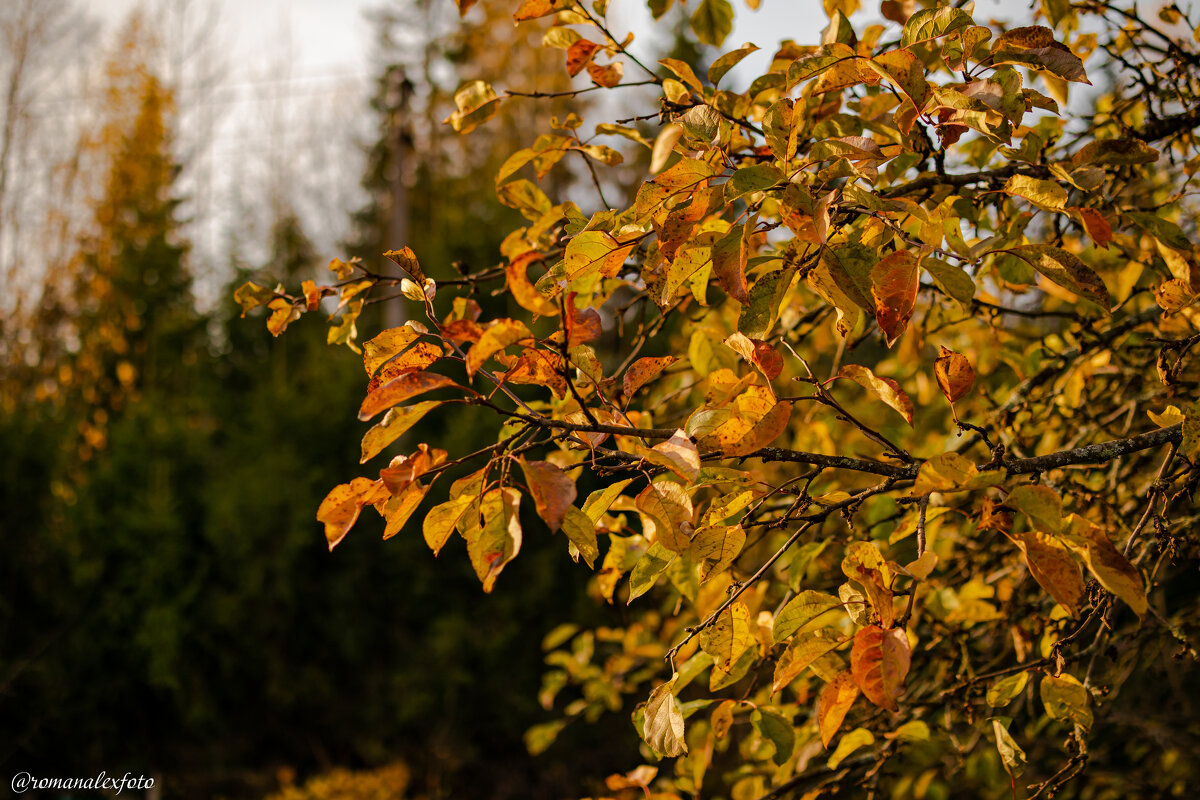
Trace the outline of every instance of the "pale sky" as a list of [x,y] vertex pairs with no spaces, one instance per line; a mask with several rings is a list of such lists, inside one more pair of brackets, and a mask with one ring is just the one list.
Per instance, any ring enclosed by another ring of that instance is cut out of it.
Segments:
[[[387,0],[84,0],[83,5],[111,34],[134,9],[188,6],[190,19],[216,19],[211,38],[226,69],[219,88],[204,95],[197,117],[206,126],[203,155],[192,159],[184,192],[191,206],[184,210],[196,223],[190,233],[198,258],[214,265],[227,251],[230,236],[261,243],[266,233],[253,227],[268,193],[283,193],[301,216],[321,253],[334,253],[347,225],[347,211],[360,205],[361,143],[371,139],[370,116],[363,113],[371,84],[372,31],[363,11],[385,5]],[[762,49],[745,60],[726,82],[730,89],[745,85],[739,77],[761,73],[779,41],[788,37],[802,44],[816,44],[826,21],[820,0],[762,0],[759,11],[750,11],[743,0],[735,0],[735,29],[721,49],[726,52],[752,41]],[[639,36],[630,50],[649,59],[655,45],[645,0],[611,0],[609,24],[618,36],[631,29]],[[977,0],[978,17],[1029,17],[1029,0]],[[881,20],[876,0],[864,0],[863,9],[851,18],[857,29]],[[215,292],[222,276],[214,275],[205,294]],[[518,0],[481,0],[504,3],[516,8]],[[284,173],[286,186],[274,185]],[[587,85],[585,76],[576,85]]]

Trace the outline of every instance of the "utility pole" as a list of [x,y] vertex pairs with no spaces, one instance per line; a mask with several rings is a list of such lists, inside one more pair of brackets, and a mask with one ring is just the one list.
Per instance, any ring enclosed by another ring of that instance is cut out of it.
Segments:
[[[412,147],[412,135],[409,119],[410,104],[414,88],[401,64],[389,65],[386,75],[387,87],[386,95],[388,156],[388,199],[389,209],[385,233],[385,245],[387,249],[400,249],[408,245],[409,231],[408,163]],[[384,321],[388,328],[403,324],[406,317],[402,297],[384,303]],[[401,275],[396,267],[390,265],[391,274]]]

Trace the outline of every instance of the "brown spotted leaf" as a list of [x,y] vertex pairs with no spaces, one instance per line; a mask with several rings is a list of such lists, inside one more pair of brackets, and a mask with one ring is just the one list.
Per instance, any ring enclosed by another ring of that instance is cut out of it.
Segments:
[[640,388],[654,380],[669,366],[679,360],[673,356],[665,356],[663,357],[643,357],[634,362],[627,370],[623,379],[623,390],[626,398],[632,397]]
[[317,513],[317,520],[323,523],[328,546],[331,551],[346,535],[357,519],[364,505],[372,505],[388,497],[388,490],[381,480],[373,480],[360,476],[349,483],[340,485],[331,490],[321,503]]
[[600,45],[586,39],[578,39],[567,48],[566,65],[567,74],[572,77],[576,76],[590,64],[593,57]]
[[906,328],[914,312],[919,284],[918,260],[907,250],[895,252],[880,260],[871,270],[871,292],[875,306],[877,322],[884,333],[888,347],[894,345]]

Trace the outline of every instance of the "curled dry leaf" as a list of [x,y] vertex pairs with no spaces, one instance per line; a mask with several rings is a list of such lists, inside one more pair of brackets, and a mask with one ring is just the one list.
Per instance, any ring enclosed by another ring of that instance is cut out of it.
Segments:
[[775,349],[767,342],[757,339],[751,339],[738,331],[727,338],[724,343],[762,372],[768,380],[775,380],[783,370],[783,359]]
[[939,346],[939,355],[935,362],[935,375],[940,389],[943,394],[952,405],[971,391],[976,373],[966,357],[943,346]]
[[389,495],[388,489],[381,480],[373,480],[360,476],[349,483],[336,486],[323,500],[317,512],[317,520],[323,523],[328,546],[331,551],[339,544],[354,524],[364,506],[371,505],[386,499]]

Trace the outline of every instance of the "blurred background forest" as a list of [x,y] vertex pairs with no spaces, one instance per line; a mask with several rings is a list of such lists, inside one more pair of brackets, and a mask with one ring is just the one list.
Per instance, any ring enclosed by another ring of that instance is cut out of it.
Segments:
[[[360,401],[366,378],[354,352],[327,344],[327,329],[315,315],[274,341],[259,318],[240,319],[232,288],[249,278],[270,285],[325,278],[330,257],[360,256],[377,265],[383,250],[410,244],[437,278],[454,263],[490,267],[516,212],[499,205],[490,189],[497,167],[529,132],[529,121],[507,116],[484,137],[461,139],[440,124],[462,79],[502,73],[511,89],[563,89],[567,76],[537,48],[495,47],[483,38],[541,35],[512,25],[508,3],[476,7],[466,28],[449,1],[401,0],[368,11],[359,21],[368,74],[299,74],[285,19],[260,69],[234,62],[218,3],[168,1],[118,15],[76,0],[7,0],[0,5],[0,444],[0,588],[0,761],[6,772],[50,776],[146,774],[164,797],[554,797],[577,791],[583,774],[603,774],[632,758],[627,714],[567,733],[535,763],[522,736],[551,715],[538,707],[542,637],[563,620],[594,621],[603,611],[585,595],[585,575],[546,542],[533,541],[504,589],[485,599],[465,557],[435,561],[418,533],[384,543],[369,520],[332,555],[313,515],[325,492],[356,468],[363,427],[345,412]],[[482,435],[463,417],[437,421],[462,450]],[[398,321],[374,307],[358,320],[364,332]]]

